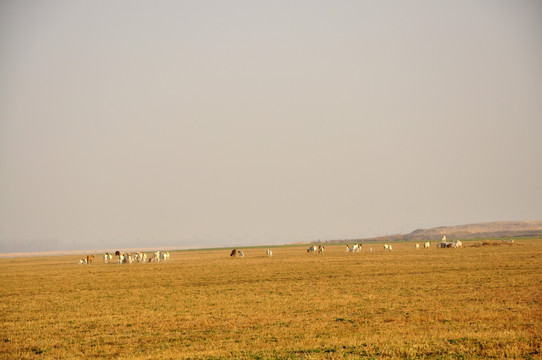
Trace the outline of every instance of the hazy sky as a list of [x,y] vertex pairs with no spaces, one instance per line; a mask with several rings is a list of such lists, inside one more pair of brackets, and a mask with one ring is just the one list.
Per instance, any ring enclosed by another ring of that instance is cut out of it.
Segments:
[[46,241],[63,249],[115,248],[119,246],[222,246],[354,238],[409,232],[417,228],[497,220],[542,220],[542,1],[124,1],[1,1],[0,6],[0,246]]

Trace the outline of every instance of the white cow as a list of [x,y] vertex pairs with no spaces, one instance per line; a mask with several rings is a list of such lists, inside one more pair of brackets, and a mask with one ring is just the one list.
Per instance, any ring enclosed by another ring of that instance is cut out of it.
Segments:
[[165,251],[167,252],[161,251],[159,255],[161,261],[162,260],[166,261],[168,260],[170,255],[169,252]]
[[454,240],[452,247],[455,248],[462,247],[462,242],[458,240],[456,240],[455,242]]
[[107,252],[107,253],[104,254],[103,259],[104,263],[109,263],[112,259],[113,255]]
[[384,250],[392,251],[392,245],[390,244],[384,244]]
[[87,264],[87,260],[85,257],[84,259],[80,259],[79,262],[80,265],[84,265]]
[[237,254],[239,257],[244,257],[244,255],[243,251],[238,251]]
[[155,251],[157,252],[154,252],[152,256],[149,260],[149,262],[159,262],[160,260],[160,251]]
[[115,256],[117,256],[117,262],[118,264],[122,264],[127,262],[127,256],[130,254],[126,253],[121,253],[121,252],[117,250],[115,253]]
[[419,245],[417,242],[415,245],[415,249],[418,250],[419,249]]
[[424,242],[424,249],[429,249],[430,247],[430,242],[426,242],[425,244]]
[[266,252],[267,256],[271,257],[272,255],[272,251],[269,249],[267,249]]
[[117,263],[120,264],[130,264],[134,261],[134,257],[129,253],[125,253],[121,254],[120,253],[116,256],[118,256],[118,260]]
[[134,261],[138,262],[139,263],[145,263],[147,259],[147,255],[143,252],[137,252],[134,256]]

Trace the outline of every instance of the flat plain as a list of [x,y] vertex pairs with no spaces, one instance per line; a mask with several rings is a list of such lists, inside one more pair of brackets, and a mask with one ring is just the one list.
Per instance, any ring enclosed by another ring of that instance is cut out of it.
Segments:
[[0,358],[9,359],[73,358],[166,359],[321,359],[385,358],[408,359],[498,359],[511,358],[532,359],[541,358],[542,310],[542,239],[528,239],[509,244],[493,241],[484,246],[474,246],[481,242],[464,242],[464,247],[456,249],[414,249],[414,243],[393,244],[393,252],[384,251],[382,244],[365,244],[360,253],[346,253],[343,245],[326,246],[324,254],[306,253],[307,246],[272,247],[273,257],[268,257],[264,248],[245,248],[245,258],[229,258],[230,249],[173,251],[168,262],[137,264],[104,264],[98,255],[91,265],[78,265],[79,256],[65,256],[0,259]]

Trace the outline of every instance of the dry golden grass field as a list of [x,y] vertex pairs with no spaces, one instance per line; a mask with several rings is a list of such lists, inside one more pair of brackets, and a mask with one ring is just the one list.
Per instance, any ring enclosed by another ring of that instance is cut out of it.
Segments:
[[229,249],[172,252],[169,262],[146,264],[104,264],[99,256],[92,265],[77,265],[80,256],[67,256],[0,259],[0,359],[71,359],[75,358],[168,359],[190,358],[203,359],[347,359],[360,358],[435,359],[540,358],[542,326],[542,239],[516,241],[514,245],[474,246],[475,242],[466,242],[460,249],[414,249],[414,243],[393,244],[393,252],[385,252],[381,244],[364,245],[360,253],[346,253],[342,245],[328,246],[323,254],[306,253],[307,246],[273,247],[273,257],[268,258],[264,248],[246,248],[244,258],[229,258]]

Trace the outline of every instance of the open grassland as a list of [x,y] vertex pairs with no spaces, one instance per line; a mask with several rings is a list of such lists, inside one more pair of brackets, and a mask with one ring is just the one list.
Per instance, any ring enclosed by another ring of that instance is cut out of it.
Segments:
[[305,247],[273,247],[273,257],[268,258],[262,248],[245,249],[245,258],[230,258],[228,250],[182,251],[172,253],[168,263],[119,265],[102,263],[98,257],[92,265],[78,265],[78,256],[0,259],[0,358],[118,358],[122,359],[189,358],[274,358],[278,359],[409,358],[415,359],[540,358],[542,326],[542,240],[521,240],[512,245],[474,247],[465,242],[465,248],[415,250],[413,243],[393,244],[394,252],[385,252],[380,245],[365,245],[360,253],[346,253],[343,245],[329,246],[323,254],[308,254]]

